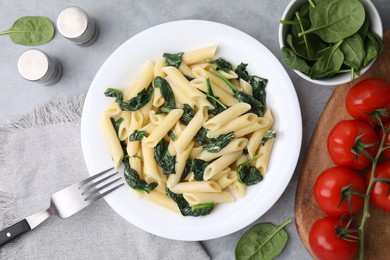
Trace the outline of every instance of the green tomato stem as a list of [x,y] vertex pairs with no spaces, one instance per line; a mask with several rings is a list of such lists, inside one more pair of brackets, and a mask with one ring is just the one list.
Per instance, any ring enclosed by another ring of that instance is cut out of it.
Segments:
[[378,161],[381,154],[382,154],[385,141],[386,137],[389,132],[384,129],[382,124],[382,127],[384,131],[384,132],[378,151],[373,161],[372,167],[371,174],[368,187],[366,193],[364,201],[363,214],[361,222],[359,228],[359,259],[362,260],[364,259],[364,235],[366,223],[367,221],[370,217],[369,209],[369,205],[370,195],[374,184],[376,180],[375,173]]

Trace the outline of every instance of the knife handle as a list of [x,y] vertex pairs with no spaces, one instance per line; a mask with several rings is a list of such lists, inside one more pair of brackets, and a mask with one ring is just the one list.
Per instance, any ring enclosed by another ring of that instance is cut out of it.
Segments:
[[15,224],[1,231],[0,232],[0,247],[17,237],[31,230],[31,229],[26,219],[23,219]]

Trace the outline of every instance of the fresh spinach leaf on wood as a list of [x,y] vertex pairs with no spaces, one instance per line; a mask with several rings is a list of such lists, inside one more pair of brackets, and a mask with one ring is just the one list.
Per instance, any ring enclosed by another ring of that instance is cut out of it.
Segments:
[[55,30],[53,25],[49,19],[45,17],[39,16],[25,16],[27,17],[22,17],[16,20],[10,29],[0,32],[0,35],[9,35],[12,41],[17,44],[28,46],[36,46],[41,45],[48,42],[53,38]]
[[169,153],[168,148],[168,144],[163,138],[154,148],[154,158],[159,166],[163,169],[163,174],[175,174],[176,172],[175,173],[176,156],[171,156]]
[[142,180],[136,170],[132,169],[128,160],[129,159],[124,159],[123,161],[124,167],[125,165],[124,172],[124,176],[127,183],[130,187],[138,191],[143,192],[143,191],[149,193],[155,188],[159,185],[155,182],[149,184],[144,180]]
[[139,131],[138,130],[134,130],[134,131],[129,137],[129,141],[141,141],[145,136],[147,133],[147,132],[143,130]]
[[215,205],[214,203],[210,203],[195,205],[191,207],[188,202],[184,199],[183,195],[174,193],[168,188],[166,188],[166,194],[174,200],[178,206],[183,216],[195,216],[193,217],[204,216],[210,214],[213,209],[214,209]]
[[117,134],[118,136],[120,124],[122,123],[124,119],[122,117],[117,120],[116,120],[112,117],[110,117],[111,122],[114,127]]
[[203,147],[204,149],[205,150],[211,153],[216,153],[218,152],[228,145],[234,138],[234,132],[228,132],[230,133],[220,135],[216,138],[209,138],[208,143],[208,144]]
[[183,52],[182,52],[174,54],[164,53],[163,56],[165,59],[166,66],[172,66],[178,68],[179,68],[180,65],[182,61]]
[[329,0],[325,1],[320,1],[315,8],[310,8],[310,14],[311,28],[298,34],[299,37],[310,33],[314,33],[321,37],[322,40],[328,43],[333,43],[338,42],[356,33],[364,23],[365,15],[364,7],[360,1],[352,0]]
[[231,70],[232,70],[232,66],[231,63],[228,62],[222,58],[219,58],[215,60],[208,62],[211,64],[215,64],[217,66],[216,69],[219,69],[223,71],[227,72]]
[[283,250],[286,243],[288,239],[288,235],[284,229],[286,225],[292,222],[292,219],[288,219],[280,225],[276,226],[270,223],[263,223],[257,224],[250,228],[240,239],[235,249],[235,256],[237,260],[247,260],[251,259],[264,260],[268,260],[273,259],[279,255]]
[[162,96],[164,99],[166,103],[166,107],[167,107],[170,109],[175,109],[175,98],[172,90],[170,86],[167,81],[163,78],[159,76],[156,76],[154,80],[154,86],[155,88],[159,88]]
[[295,54],[293,50],[287,47],[283,47],[281,51],[281,56],[284,63],[294,70],[297,70],[307,75],[309,75],[311,68],[304,59]]

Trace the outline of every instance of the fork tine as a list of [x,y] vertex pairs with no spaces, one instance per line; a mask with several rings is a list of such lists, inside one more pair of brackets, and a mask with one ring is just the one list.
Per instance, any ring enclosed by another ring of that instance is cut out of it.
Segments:
[[94,196],[87,201],[88,203],[92,203],[107,195],[112,192],[124,185],[124,183],[120,183],[120,184],[108,190],[103,193],[99,194],[96,196]]
[[97,178],[112,170],[113,169],[115,168],[113,167],[110,168],[94,175],[90,177],[79,182],[79,189],[84,185]]
[[[88,192],[87,197],[83,200],[85,201],[90,200],[93,195],[104,189],[108,187],[116,182],[122,178],[120,177],[116,179],[98,188],[91,190],[93,191]],[[83,193],[82,195],[84,195]]]
[[86,186],[82,186],[78,189],[83,189],[83,192],[80,194],[84,195],[85,194],[94,187],[95,187],[99,184],[104,182],[105,181],[109,179],[115,175],[119,173],[120,172],[115,172],[111,174],[106,177],[105,177],[98,181],[90,184]]

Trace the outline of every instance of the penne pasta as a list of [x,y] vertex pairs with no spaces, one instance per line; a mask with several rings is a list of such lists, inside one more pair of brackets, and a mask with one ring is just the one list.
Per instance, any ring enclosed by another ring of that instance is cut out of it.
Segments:
[[208,180],[210,179],[221,171],[226,168],[240,157],[242,153],[241,151],[237,151],[239,152],[235,152],[225,155],[224,155],[207,166],[204,171],[204,177],[203,175],[204,180]]
[[175,193],[180,194],[192,192],[213,192],[213,193],[217,192],[221,192],[222,190],[218,184],[214,181],[198,181],[200,182],[194,181],[196,182],[182,182],[177,184],[170,188],[171,191]]
[[207,47],[183,53],[183,57],[182,58],[183,62],[189,65],[196,63],[203,62],[211,60],[214,56],[216,52],[217,48],[217,46],[211,46]]
[[184,193],[183,196],[186,201],[191,205],[195,205],[199,204],[215,202],[213,203],[224,203],[233,202],[234,200],[233,196],[228,192],[227,191],[223,191],[221,192],[208,192],[188,193]]
[[118,168],[122,161],[124,155],[123,152],[121,145],[114,127],[111,122],[110,118],[106,116],[105,116],[103,120],[102,127],[104,134],[105,134],[109,149],[114,163],[114,168]]

